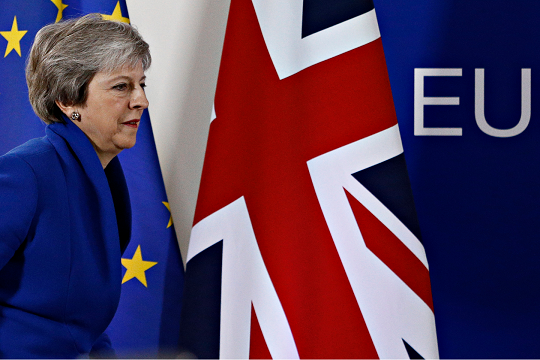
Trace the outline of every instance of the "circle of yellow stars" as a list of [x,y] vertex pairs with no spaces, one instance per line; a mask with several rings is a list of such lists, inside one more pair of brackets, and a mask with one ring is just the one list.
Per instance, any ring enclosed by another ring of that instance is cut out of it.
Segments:
[[[10,31],[0,31],[0,35],[8,41],[7,46],[5,51],[4,58],[8,56],[13,50],[22,58],[20,42],[28,31],[18,29],[17,16],[15,16]],[[118,21],[130,24],[129,18],[123,16],[121,11],[120,2],[119,0],[111,14],[101,14],[105,20]],[[55,22],[62,20],[64,9],[69,6],[65,4],[64,5],[63,0],[50,0],[57,8],[58,10]]]

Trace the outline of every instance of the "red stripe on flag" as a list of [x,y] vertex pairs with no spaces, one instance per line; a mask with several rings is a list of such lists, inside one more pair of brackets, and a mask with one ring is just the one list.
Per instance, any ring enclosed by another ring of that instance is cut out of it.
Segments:
[[273,359],[269,351],[265,340],[257,317],[252,303],[251,308],[251,330],[249,359]]
[[433,311],[433,305],[429,274],[428,270],[420,260],[376,217],[345,189],[344,189],[361,232],[367,247],[422,299]]

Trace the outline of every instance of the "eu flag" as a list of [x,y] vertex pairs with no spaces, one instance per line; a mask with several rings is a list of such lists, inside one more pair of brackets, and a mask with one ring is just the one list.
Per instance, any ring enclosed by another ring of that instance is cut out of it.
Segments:
[[[183,280],[183,268],[161,174],[149,117],[146,110],[141,120],[136,147],[125,151],[119,156],[129,188],[133,215],[133,224],[131,241],[122,258],[124,273],[120,304],[116,315],[107,331],[118,356],[137,356],[154,357],[170,355],[176,351],[179,331],[179,321]],[[43,136],[45,126],[33,112],[28,99],[24,68],[26,59],[37,31],[46,24],[57,22],[64,18],[80,16],[90,13],[99,13],[109,20],[130,22],[125,1],[101,0],[40,0],[32,1],[0,2],[0,125],[3,130],[0,140],[0,153],[4,153],[30,139]]]

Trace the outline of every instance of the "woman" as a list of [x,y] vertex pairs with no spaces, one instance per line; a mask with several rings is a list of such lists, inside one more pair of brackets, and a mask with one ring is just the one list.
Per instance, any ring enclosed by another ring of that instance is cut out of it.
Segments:
[[100,15],[92,14],[84,17],[46,26],[37,34],[29,56],[26,72],[30,101],[37,115],[47,124],[45,137],[32,140],[16,148],[0,158],[0,357],[15,358],[64,358],[87,357],[92,351],[111,356],[110,342],[104,332],[113,317],[119,301],[121,278],[121,254],[129,241],[131,226],[130,204],[123,172],[116,155],[135,144],[138,125],[143,111],[149,105],[144,92],[145,73],[151,62],[148,46],[135,29],[126,24],[103,20]]

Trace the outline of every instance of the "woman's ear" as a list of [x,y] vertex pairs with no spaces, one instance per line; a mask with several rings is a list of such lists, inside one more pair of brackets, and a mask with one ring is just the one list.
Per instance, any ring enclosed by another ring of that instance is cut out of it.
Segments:
[[71,117],[72,113],[76,111],[76,110],[73,106],[69,106],[59,102],[57,99],[55,102],[56,104],[63,113],[69,118]]

